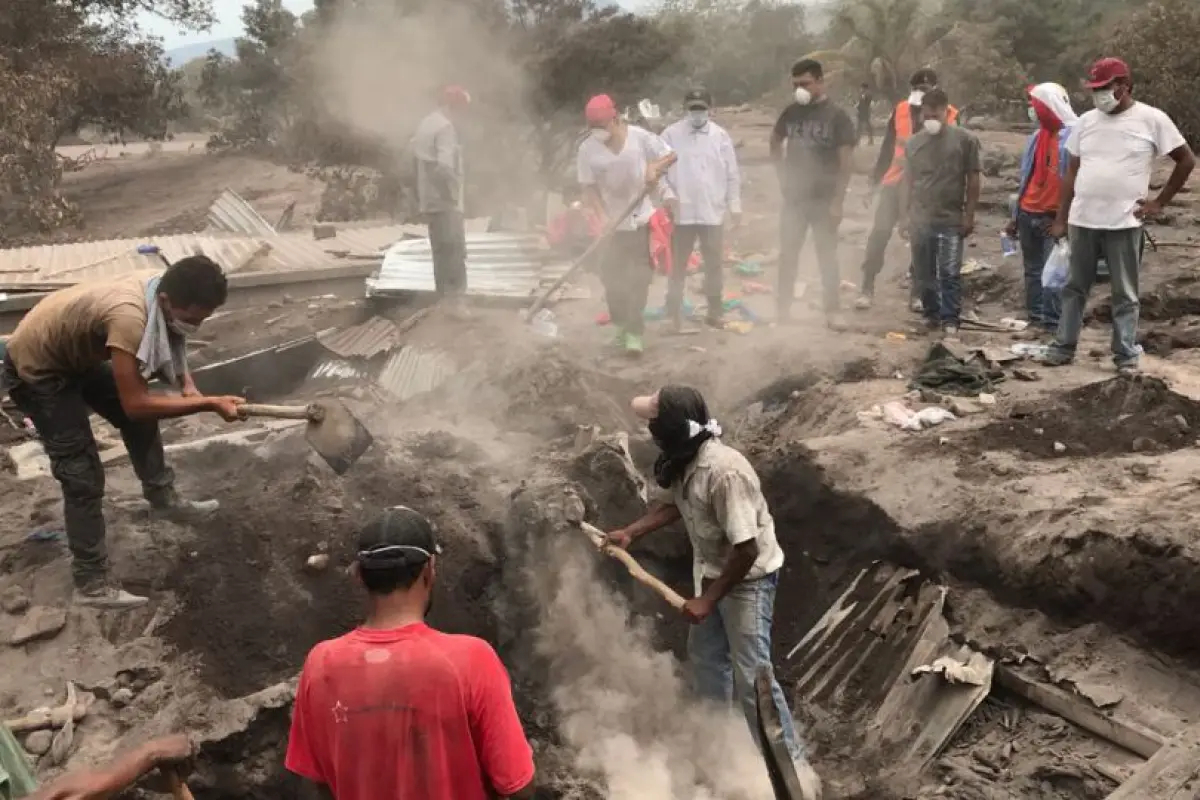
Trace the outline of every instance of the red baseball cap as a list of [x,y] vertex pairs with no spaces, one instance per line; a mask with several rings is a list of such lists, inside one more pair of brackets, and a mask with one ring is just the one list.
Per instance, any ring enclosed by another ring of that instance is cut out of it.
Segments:
[[585,108],[585,115],[588,125],[599,126],[606,125],[617,117],[617,110],[614,102],[610,96],[603,94],[592,97],[588,102]]
[[449,85],[444,87],[442,95],[444,104],[448,107],[453,108],[464,108],[470,104],[471,98],[469,92],[463,87],[459,85]]
[[1097,89],[1105,87],[1117,80],[1130,77],[1130,71],[1128,65],[1122,60],[1115,58],[1104,58],[1095,62],[1089,71],[1085,86],[1089,89]]

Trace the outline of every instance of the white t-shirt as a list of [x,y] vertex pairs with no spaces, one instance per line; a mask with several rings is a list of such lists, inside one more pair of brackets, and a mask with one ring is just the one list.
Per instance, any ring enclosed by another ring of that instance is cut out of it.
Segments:
[[[577,155],[577,181],[584,186],[596,186],[600,193],[606,213],[610,218],[622,213],[641,191],[645,183],[645,174],[649,162],[664,156],[671,151],[659,137],[640,127],[628,125],[625,144],[616,154],[605,144],[589,136],[580,143]],[[633,230],[645,226],[654,212],[654,205],[647,197],[637,210],[618,226],[618,230]]]
[[1081,160],[1076,178],[1074,198],[1069,213],[1069,224],[1089,229],[1116,230],[1140,227],[1141,222],[1132,214],[1148,193],[1154,160],[1186,144],[1185,139],[1168,115],[1159,109],[1136,101],[1130,108],[1119,114],[1106,114],[1095,108],[1082,115],[1068,137],[1067,151]]

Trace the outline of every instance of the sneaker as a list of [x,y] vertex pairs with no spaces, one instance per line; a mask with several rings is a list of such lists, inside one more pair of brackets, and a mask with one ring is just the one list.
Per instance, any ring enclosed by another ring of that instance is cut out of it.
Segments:
[[625,335],[625,352],[630,355],[635,356],[639,356],[643,354],[644,350],[644,344],[641,336],[637,334],[629,333]]
[[627,342],[626,333],[621,327],[616,327],[614,337],[611,343],[612,346],[621,350],[625,349]]
[[139,607],[148,603],[148,598],[130,593],[114,585],[104,582],[97,585],[75,589],[72,600],[75,605],[100,609],[117,610],[124,610]]
[[839,312],[831,312],[826,315],[826,325],[829,330],[837,332],[841,332],[846,331],[848,327],[845,320]]
[[801,792],[801,800],[821,800],[823,792],[821,779],[809,763],[803,759],[799,759],[793,762]]
[[956,338],[959,333],[959,327],[954,324],[943,324],[941,327],[941,332],[945,338]]
[[873,303],[873,298],[869,295],[865,294],[861,294],[856,300],[853,307],[857,310],[867,310],[871,308]]
[[705,320],[705,324],[709,327],[719,330],[725,330],[725,323],[723,318],[720,314],[715,316],[706,316]]
[[909,305],[910,309],[914,313],[922,313],[924,309],[922,301],[918,298],[912,298]]
[[153,514],[167,518],[186,519],[194,519],[210,516],[220,509],[220,502],[214,499],[202,500],[192,500],[183,498],[176,491],[170,491],[162,499],[156,498],[150,501]]
[[1052,345],[1047,353],[1038,361],[1042,366],[1051,367],[1060,367],[1070,365],[1074,360],[1074,356],[1055,349]]

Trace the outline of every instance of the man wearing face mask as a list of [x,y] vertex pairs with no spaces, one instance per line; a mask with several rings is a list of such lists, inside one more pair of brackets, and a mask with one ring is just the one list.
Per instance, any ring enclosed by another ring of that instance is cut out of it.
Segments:
[[853,150],[857,137],[853,121],[846,111],[829,99],[825,91],[822,64],[811,59],[803,59],[792,66],[793,101],[782,113],[775,124],[770,140],[771,157],[775,164],[784,201],[780,219],[780,249],[777,306],[778,322],[786,322],[790,318],[801,251],[811,228],[822,284],[823,306],[828,326],[836,330],[844,327],[840,315],[840,275],[837,252],[837,230],[842,218],[844,197],[851,172]]
[[[784,557],[757,473],[741,453],[720,441],[721,427],[710,415],[702,394],[690,387],[668,385],[652,395],[633,399],[632,411],[646,421],[660,453],[653,469],[656,481],[666,494],[648,513],[625,528],[607,533],[607,542],[624,550],[640,537],[682,520],[693,548],[694,595],[681,610],[689,622],[688,655],[695,690],[701,697],[726,707],[736,698],[753,733],[759,728],[754,681],[758,668],[771,665],[771,629],[775,597]],[[807,761],[782,689],[773,681],[772,696],[783,726],[783,737],[805,789],[805,800],[820,800],[822,783]]]
[[[175,263],[160,275],[130,275],[87,282],[52,293],[25,315],[8,342],[0,379],[18,408],[32,420],[63,492],[65,530],[73,558],[74,600],[79,605],[120,609],[146,604],[147,598],[127,593],[110,582],[102,504],[106,478],[88,415],[94,411],[119,430],[151,509],[172,516],[213,513],[218,502],[181,499],[174,487],[174,474],[166,463],[157,420],[213,411],[227,421],[238,420],[241,397],[203,396],[196,388],[186,363],[186,338],[226,300],[227,284],[222,268],[206,256],[190,256]],[[161,377],[175,392],[151,392],[148,380]]]
[[742,213],[738,162],[732,138],[723,128],[710,119],[711,97],[707,89],[697,88],[687,92],[684,99],[687,117],[667,127],[662,138],[666,145],[677,154],[677,161],[668,170],[667,179],[676,197],[670,205],[674,223],[672,264],[666,304],[669,318],[676,333],[682,329],[682,312],[687,264],[694,248],[698,243],[703,261],[707,306],[706,323],[721,328],[723,303],[722,289],[723,245],[724,222],[727,214],[735,226],[740,223]]
[[[590,99],[584,111],[590,134],[579,144],[577,155],[577,179],[583,190],[585,202],[606,228],[612,218],[620,214],[646,190],[654,191],[674,155],[659,137],[642,128],[630,124],[621,118],[612,99],[606,94]],[[620,223],[601,257],[601,275],[611,321],[616,330],[615,345],[629,355],[638,356],[643,353],[644,313],[653,276],[649,222],[656,209],[648,192],[632,213]],[[667,185],[661,188],[660,199],[669,205],[675,196]]]
[[1069,135],[1078,118],[1071,107],[1070,100],[1065,88],[1055,83],[1044,83],[1029,88],[1031,120],[1038,123],[1038,129],[1029,138],[1022,159],[1017,203],[1013,206],[1013,216],[1005,230],[1009,236],[1018,238],[1023,257],[1027,312],[1030,324],[1046,331],[1056,331],[1060,313],[1059,294],[1042,287],[1042,271],[1054,245],[1050,230],[1059,206],[1062,178],[1066,173],[1070,159],[1066,147]]
[[[910,77],[910,92],[907,98],[898,103],[889,119],[876,164],[870,179],[871,193],[878,195],[872,231],[868,239],[862,267],[862,291],[854,306],[860,310],[869,309],[873,302],[876,280],[883,268],[886,249],[899,218],[901,196],[903,189],[905,147],[912,135],[921,129],[923,118],[921,111],[922,99],[927,92],[937,87],[938,78],[934,70],[923,67]],[[914,310],[920,310],[920,298],[912,267],[910,262],[910,302]],[[947,108],[946,124],[958,125],[959,110],[952,105]]]
[[[1133,100],[1131,74],[1124,61],[1107,57],[1094,63],[1085,85],[1091,90],[1095,108],[1081,116],[1067,140],[1069,162],[1051,235],[1058,239],[1069,235],[1071,249],[1068,281],[1062,291],[1062,313],[1056,336],[1044,363],[1057,367],[1074,361],[1087,297],[1096,280],[1099,259],[1106,259],[1111,281],[1113,322],[1112,357],[1120,374],[1136,374],[1141,348],[1136,342],[1139,310],[1139,276],[1143,219],[1157,216],[1182,188],[1195,165],[1194,155],[1174,123],[1163,111]],[[1170,176],[1156,197],[1147,198],[1154,160],[1166,154],[1176,163]]]
[[533,754],[516,711],[509,676],[494,649],[481,638],[440,633],[425,622],[432,605],[441,551],[431,521],[409,507],[397,506],[388,509],[359,533],[351,575],[368,596],[367,618],[361,626],[339,638],[320,643],[308,654],[297,687],[285,767],[308,781],[317,796],[339,800],[492,800],[496,798],[530,799],[535,795]]
[[924,94],[922,105],[922,130],[908,140],[905,150],[905,191],[901,194],[900,227],[910,235],[911,256],[924,316],[929,328],[940,328],[947,337],[957,335],[961,309],[961,272],[964,242],[974,231],[976,211],[981,189],[981,159],[978,138],[964,129],[948,124],[949,102],[943,90],[934,89]]

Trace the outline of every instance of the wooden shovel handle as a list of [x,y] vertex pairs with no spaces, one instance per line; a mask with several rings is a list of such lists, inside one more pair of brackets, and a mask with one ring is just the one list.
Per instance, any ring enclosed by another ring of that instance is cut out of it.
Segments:
[[194,800],[193,796],[186,784],[173,769],[166,771],[167,780],[174,800]]
[[292,406],[261,404],[244,404],[238,407],[241,417],[266,417],[280,419],[308,420],[318,422],[324,418],[324,411],[318,404],[312,404],[305,406]]
[[646,570],[625,550],[606,544],[605,534],[585,521],[580,521],[580,528],[605,554],[619,561],[623,564],[634,579],[650,588],[658,594],[670,605],[677,610],[681,610],[687,601],[669,586]]

